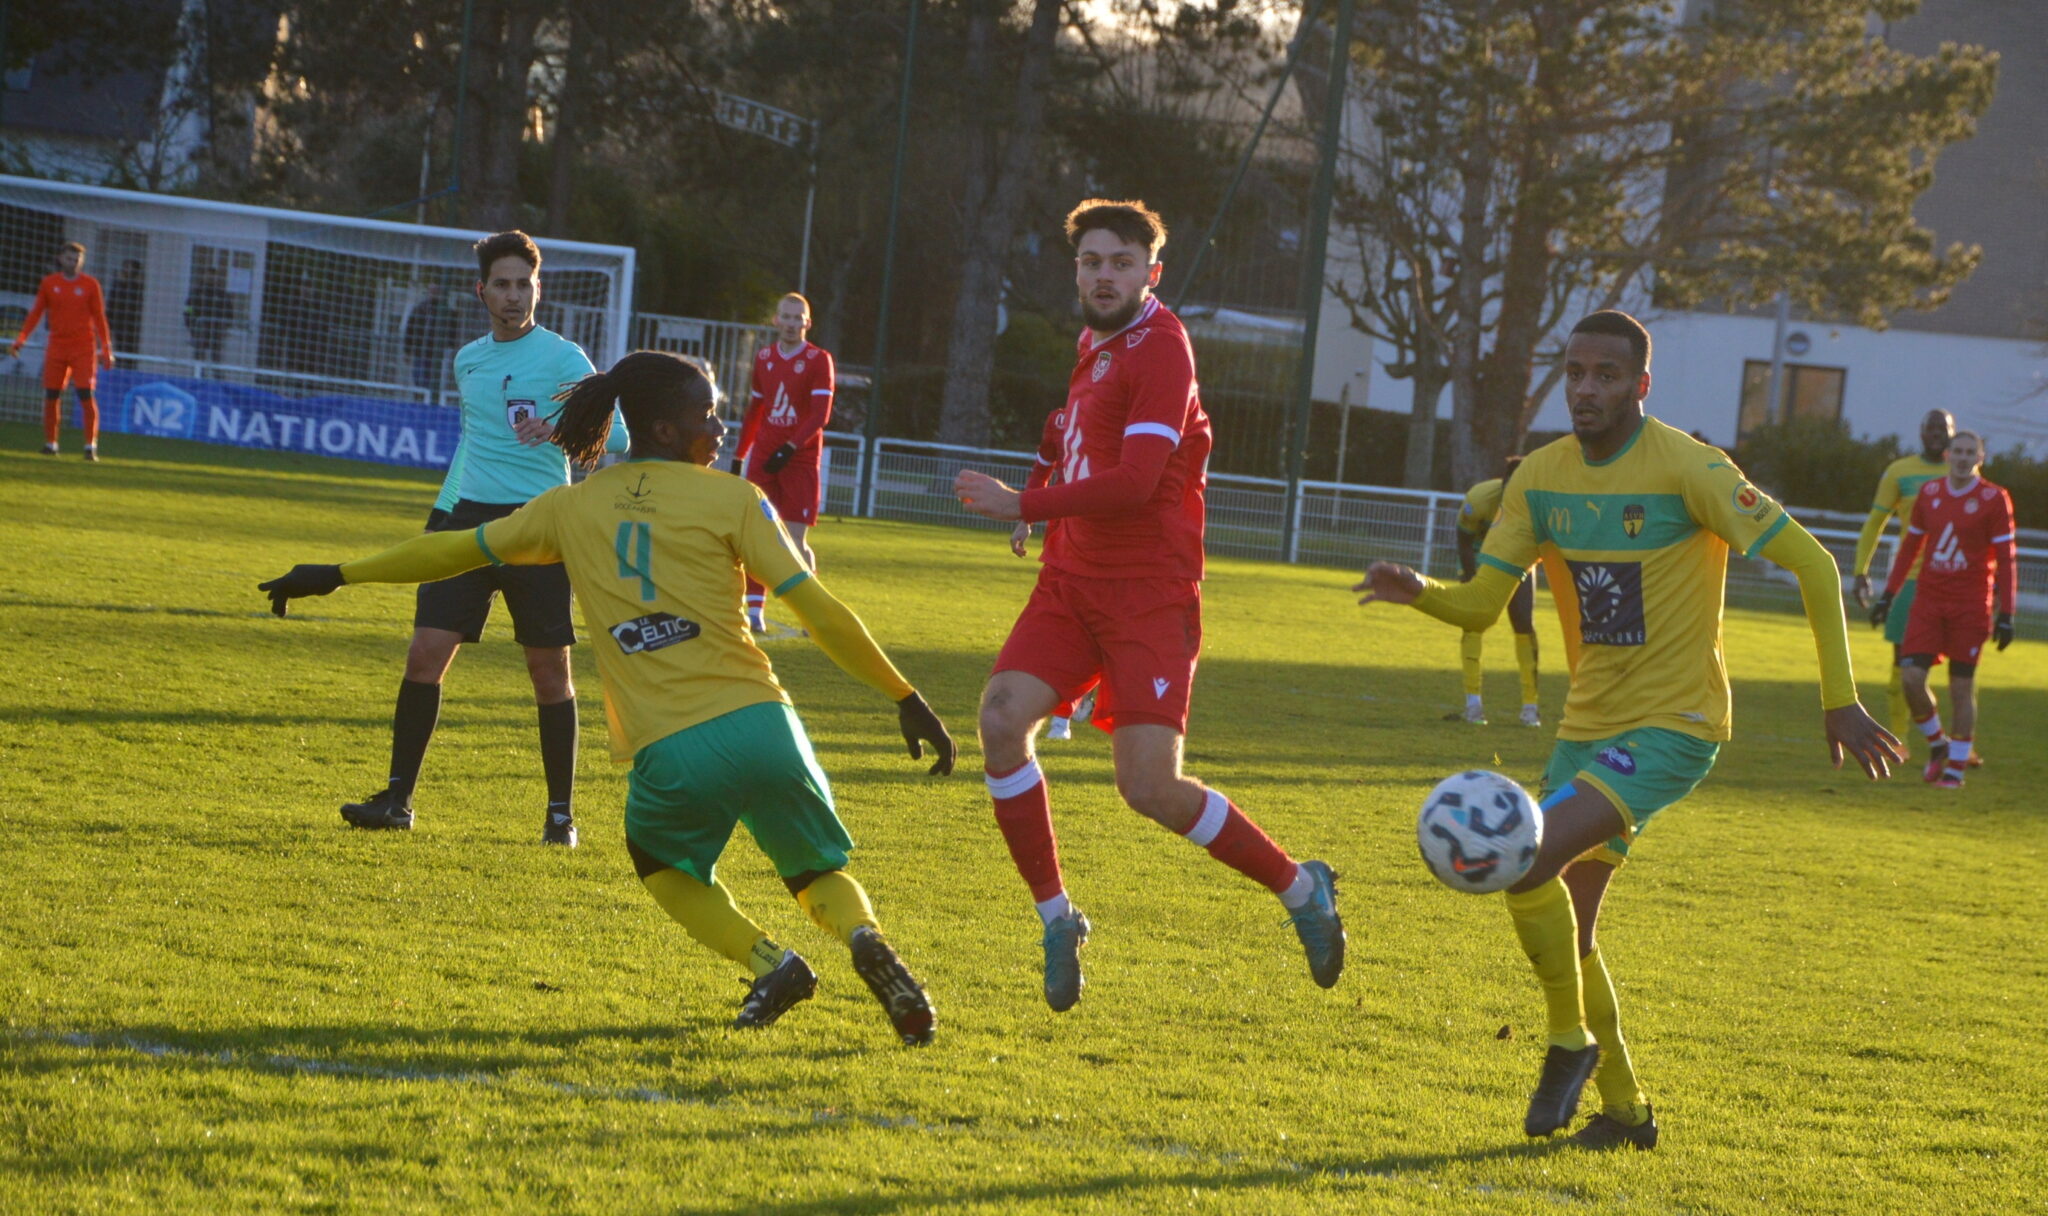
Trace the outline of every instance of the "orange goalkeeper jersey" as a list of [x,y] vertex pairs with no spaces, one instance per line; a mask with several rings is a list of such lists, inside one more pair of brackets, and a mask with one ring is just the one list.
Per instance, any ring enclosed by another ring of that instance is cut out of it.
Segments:
[[111,351],[111,338],[99,281],[90,275],[80,274],[71,278],[53,272],[43,278],[19,336],[23,342],[32,334],[39,320],[47,316],[49,335],[48,349],[51,353],[92,355],[96,348]]

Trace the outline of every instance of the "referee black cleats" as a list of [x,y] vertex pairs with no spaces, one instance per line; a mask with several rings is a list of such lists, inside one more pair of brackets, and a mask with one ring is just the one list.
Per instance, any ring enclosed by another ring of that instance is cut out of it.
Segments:
[[1573,1143],[1589,1149],[1604,1151],[1630,1147],[1640,1150],[1654,1149],[1658,1141],[1658,1129],[1653,1110],[1646,1104],[1644,1109],[1646,1117],[1642,1123],[1632,1126],[1622,1123],[1603,1111],[1592,1116],[1584,1126],[1570,1137]]
[[935,1014],[923,987],[877,931],[864,927],[855,931],[851,950],[854,969],[886,1012],[895,1030],[905,1045],[920,1046],[931,1043],[935,1028]]
[[557,845],[572,849],[577,847],[579,839],[572,813],[550,809],[547,813],[542,840],[543,845]]
[[813,996],[817,985],[817,976],[804,959],[794,951],[785,951],[782,960],[773,970],[754,981],[742,1003],[733,1025],[738,1029],[760,1028],[773,1024],[780,1016],[796,1004]]
[[1576,1114],[1583,1088],[1594,1072],[1600,1052],[1598,1043],[1590,1043],[1584,1048],[1576,1051],[1551,1044],[1547,1051],[1538,1084],[1525,1117],[1525,1134],[1534,1137],[1547,1136],[1568,1126]]
[[413,811],[408,797],[400,794],[393,788],[387,787],[359,803],[345,803],[340,808],[341,816],[353,827],[373,830],[410,830],[413,826]]

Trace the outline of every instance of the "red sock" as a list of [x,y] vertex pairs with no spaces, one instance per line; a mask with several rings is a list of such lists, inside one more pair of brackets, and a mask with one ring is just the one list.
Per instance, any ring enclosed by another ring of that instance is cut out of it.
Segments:
[[84,444],[88,447],[96,447],[99,424],[99,414],[95,395],[82,393],[79,396],[84,434]]
[[48,395],[45,400],[43,416],[45,438],[48,445],[55,445],[59,439],[61,419],[61,409],[60,398],[55,395]]
[[1006,774],[986,773],[986,781],[994,803],[996,820],[1017,869],[1030,888],[1034,900],[1042,902],[1060,894],[1064,889],[1050,810],[1048,789],[1035,761],[1030,761]]
[[750,577],[746,579],[745,596],[746,605],[750,612],[763,609],[765,605],[765,586]]
[[1206,791],[1204,811],[1183,835],[1206,849],[1212,857],[1278,894],[1287,890],[1297,876],[1298,864],[1226,797],[1213,789]]

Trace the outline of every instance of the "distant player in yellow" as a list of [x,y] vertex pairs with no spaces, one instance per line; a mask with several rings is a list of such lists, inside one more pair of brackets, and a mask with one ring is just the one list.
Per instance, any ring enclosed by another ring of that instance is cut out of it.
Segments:
[[1573,1138],[1587,1147],[1655,1147],[1659,1131],[1622,1039],[1614,988],[1594,938],[1605,888],[1655,813],[1683,798],[1707,774],[1730,731],[1730,700],[1721,643],[1723,594],[1729,549],[1764,557],[1796,574],[1820,658],[1825,733],[1837,766],[1846,751],[1875,779],[1902,757],[1897,740],[1867,716],[1856,699],[1836,564],[1824,548],[1718,451],[1643,413],[1651,381],[1649,332],[1624,312],[1601,311],[1580,320],[1566,345],[1564,377],[1574,433],[1526,456],[1513,479],[1470,582],[1446,586],[1393,563],[1374,563],[1356,589],[1372,600],[1406,604],[1469,630],[1491,624],[1535,560],[1543,559],[1565,635],[1572,680],[1555,749],[1543,778],[1544,837],[1533,869],[1505,895],[1508,911],[1546,996],[1549,1047],[1523,1126],[1531,1136],[1545,1136],[1571,1123],[1585,1082],[1596,1074],[1603,1107]]
[[[1923,485],[1949,473],[1945,456],[1956,427],[1951,413],[1936,408],[1925,415],[1920,430],[1921,452],[1895,459],[1882,473],[1870,512],[1858,540],[1854,561],[1853,593],[1859,606],[1868,609],[1872,603],[1869,570],[1878,544],[1892,518],[1897,518],[1902,542],[1916,496]],[[1908,708],[1902,682],[1899,645],[1903,640],[1917,586],[1918,565],[1916,561],[1900,594],[1891,603],[1887,614],[1875,622],[1893,648],[1888,689],[1888,712],[1891,729],[1902,738],[1908,737],[1913,715]]]
[[[1469,582],[1476,575],[1478,551],[1499,512],[1504,490],[1522,457],[1513,454],[1505,459],[1501,476],[1477,483],[1467,492],[1458,517],[1456,542],[1462,582]],[[1538,653],[1533,628],[1533,578],[1525,578],[1517,587],[1506,608],[1514,636],[1523,699],[1518,721],[1524,726],[1540,727]],[[1484,631],[1466,630],[1461,639],[1461,661],[1465,699],[1464,709],[1447,714],[1444,720],[1484,725],[1486,721],[1482,696]]]
[[835,664],[897,702],[900,729],[914,759],[935,748],[934,774],[950,773],[956,749],[944,726],[847,609],[811,575],[769,504],[751,484],[710,467],[725,436],[708,372],[676,355],[640,351],[567,391],[552,442],[587,469],[603,454],[616,401],[633,441],[626,461],[543,493],[516,511],[472,530],[427,533],[375,556],[336,566],[301,565],[262,586],[281,617],[289,599],[363,582],[411,583],[444,578],[488,564],[563,564],[597,648],[613,758],[632,762],[625,814],[625,842],[640,878],[657,902],[699,942],[753,971],[755,978],[734,1025],[763,1027],[814,992],[817,977],[801,956],[778,945],[738,909],[713,870],[736,824],[745,824],[810,918],[850,946],[853,964],[907,1044],[929,1042],[935,1017],[921,986],[882,938],[867,895],[845,869],[852,842],[836,814],[828,781],[768,660],[752,640],[742,608],[743,579],[749,574],[774,590]]

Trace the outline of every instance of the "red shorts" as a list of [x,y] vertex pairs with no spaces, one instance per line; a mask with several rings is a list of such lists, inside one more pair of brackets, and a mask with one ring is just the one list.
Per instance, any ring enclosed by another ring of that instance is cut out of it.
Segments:
[[1061,703],[1076,701],[1097,679],[1101,680],[1092,723],[1107,732],[1128,724],[1161,724],[1184,734],[1201,639],[1200,586],[1196,581],[1165,578],[1097,579],[1072,575],[1045,567],[995,663],[994,671],[1022,671],[1050,685]]
[[69,383],[80,390],[91,391],[96,387],[97,362],[91,349],[82,351],[54,349],[46,352],[43,363],[43,386],[46,391],[61,391]]
[[820,470],[818,464],[793,461],[776,473],[765,473],[758,461],[750,462],[746,471],[747,480],[759,487],[780,516],[786,522],[814,526],[817,522],[821,499]]
[[1952,605],[1928,599],[1923,585],[1913,604],[1899,652],[1902,656],[1930,655],[1973,664],[1980,660],[1982,647],[1990,635],[1991,615],[1986,604]]

